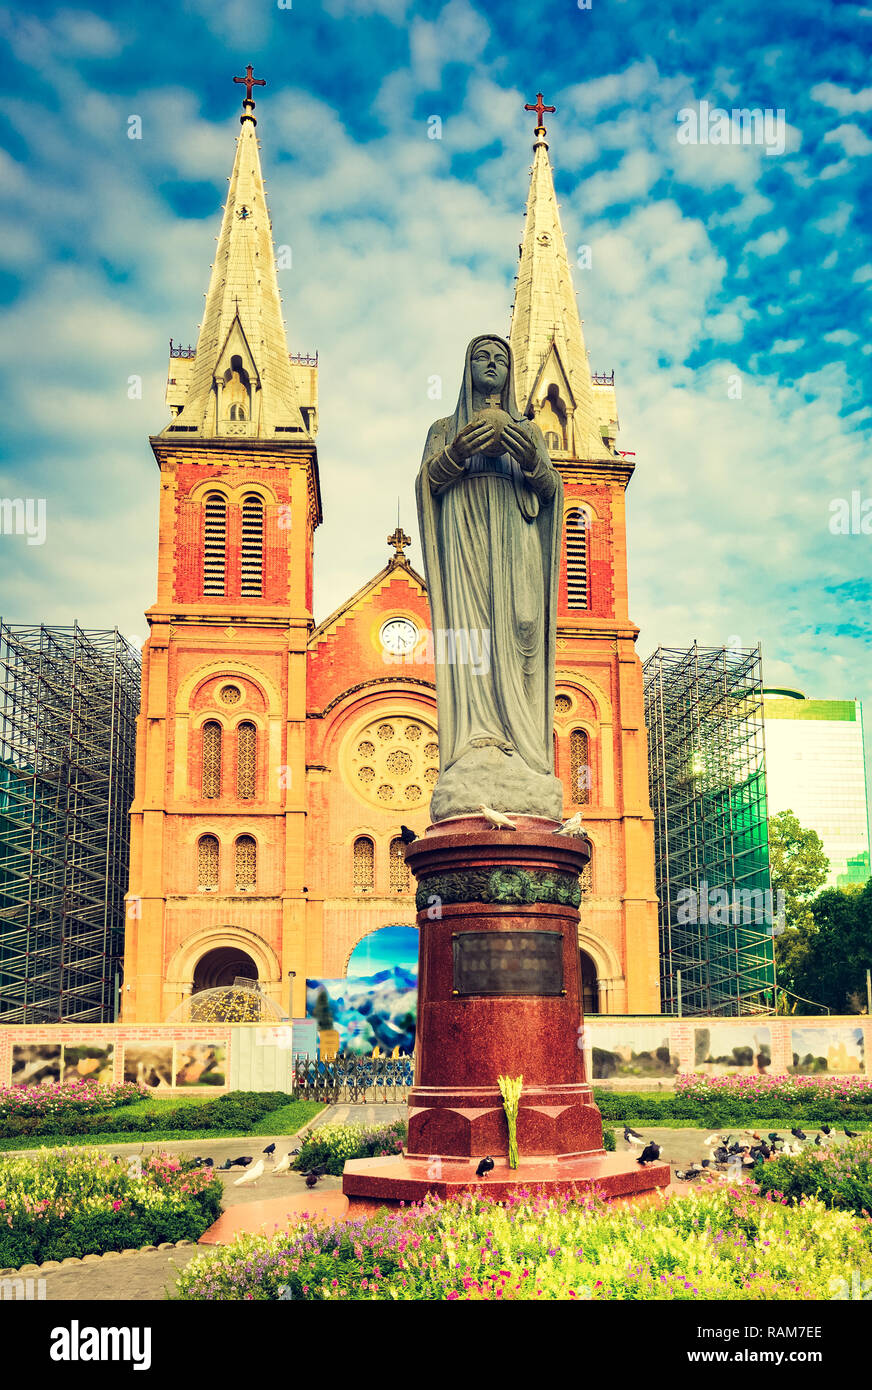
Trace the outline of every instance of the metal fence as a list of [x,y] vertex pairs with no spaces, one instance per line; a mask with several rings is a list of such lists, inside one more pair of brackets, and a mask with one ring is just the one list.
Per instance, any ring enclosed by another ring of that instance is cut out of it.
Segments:
[[293,1089],[295,1097],[331,1103],[365,1103],[370,1102],[403,1103],[414,1080],[414,1057],[381,1058],[338,1055],[327,1059],[312,1059],[307,1056],[295,1058],[293,1070]]

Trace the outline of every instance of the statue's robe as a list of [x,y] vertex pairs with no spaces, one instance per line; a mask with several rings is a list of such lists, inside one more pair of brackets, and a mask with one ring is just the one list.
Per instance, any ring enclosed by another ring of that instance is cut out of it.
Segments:
[[[476,748],[494,747],[518,756],[534,776],[553,780],[553,723],[557,593],[562,517],[563,482],[551,462],[539,427],[519,415],[515,402],[510,348],[504,343],[510,365],[500,404],[533,442],[537,456],[532,471],[524,472],[508,453],[495,457],[480,455],[456,464],[445,450],[474,414],[471,366],[476,338],[467,349],[464,381],[455,415],[436,421],[429,430],[417,483],[417,504],[435,645],[441,781],[452,767]],[[479,768],[466,810],[473,810],[489,796]],[[540,789],[529,792],[534,804],[507,809],[545,815]],[[560,803],[559,784],[546,792],[549,808]],[[453,796],[451,813],[461,810]]]

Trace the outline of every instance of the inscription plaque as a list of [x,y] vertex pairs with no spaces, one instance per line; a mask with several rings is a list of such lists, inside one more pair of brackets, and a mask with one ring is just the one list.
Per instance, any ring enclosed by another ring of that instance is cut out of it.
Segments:
[[486,994],[560,995],[564,990],[563,965],[563,934],[559,932],[531,930],[504,932],[462,932],[453,934],[454,993],[459,995]]

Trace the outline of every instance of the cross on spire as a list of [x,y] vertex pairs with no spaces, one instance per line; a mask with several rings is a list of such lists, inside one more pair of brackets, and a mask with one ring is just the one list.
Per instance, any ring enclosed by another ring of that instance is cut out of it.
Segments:
[[405,546],[411,545],[411,539],[402,529],[399,524],[393,534],[387,537],[388,543],[394,547],[395,551],[395,555],[393,558],[393,563],[405,558],[404,552]]
[[556,107],[543,104],[543,95],[540,91],[537,95],[537,100],[535,104],[525,104],[525,110],[530,111],[536,111],[538,121],[535,134],[546,134],[542,119],[544,113],[555,113]]
[[238,77],[234,76],[233,82],[246,85],[247,90],[245,102],[249,102],[253,105],[255,104],[252,99],[252,88],[257,85],[266,86],[266,79],[255,79],[253,76],[253,65],[247,64],[246,73],[244,77]]

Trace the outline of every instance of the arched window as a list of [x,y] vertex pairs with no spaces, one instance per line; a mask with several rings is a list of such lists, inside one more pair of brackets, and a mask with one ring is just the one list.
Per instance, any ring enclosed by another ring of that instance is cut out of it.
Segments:
[[353,885],[356,890],[363,891],[372,890],[374,886],[374,843],[369,837],[363,836],[358,838],[354,841],[353,852]]
[[225,592],[226,538],[226,500],[222,494],[212,493],[207,496],[205,506],[203,591],[205,595],[223,596]]
[[561,446],[561,442],[557,433],[553,431],[546,431],[544,437],[547,448],[552,452],[560,450]]
[[230,406],[229,418],[232,420],[245,420],[245,409],[244,405],[235,403]]
[[256,794],[257,764],[257,732],[254,724],[246,721],[240,724],[237,731],[237,798],[242,799],[253,799]]
[[256,843],[253,837],[249,835],[244,835],[237,838],[235,845],[235,883],[237,891],[251,890],[256,887],[257,874],[256,853]]
[[410,872],[405,860],[405,847],[401,837],[397,837],[391,840],[389,854],[389,882],[390,890],[396,892],[408,892],[410,888]]
[[570,794],[574,805],[588,805],[591,798],[591,775],[589,741],[588,735],[584,730],[576,729],[570,732]]
[[206,890],[219,888],[219,842],[216,836],[210,834],[201,836],[198,842],[198,888]]
[[573,609],[589,609],[588,559],[588,534],[590,519],[587,513],[578,507],[566,513],[566,543],[568,608]]
[[593,886],[592,881],[592,873],[591,860],[582,869],[580,876],[580,883],[581,895],[583,899],[591,895]]
[[243,499],[242,506],[241,590],[241,596],[261,596],[263,589],[263,559],[264,507],[262,499],[255,495],[248,495]]
[[217,721],[209,721],[203,725],[202,736],[202,793],[204,798],[220,798],[222,787],[222,727]]

